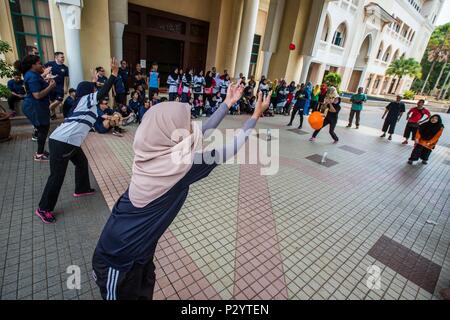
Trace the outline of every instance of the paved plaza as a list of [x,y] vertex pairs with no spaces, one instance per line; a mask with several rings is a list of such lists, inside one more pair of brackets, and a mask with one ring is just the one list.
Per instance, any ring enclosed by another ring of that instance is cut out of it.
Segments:
[[[157,282],[154,299],[392,299],[421,300],[440,299],[439,290],[450,285],[450,134],[450,115],[442,115],[447,128],[428,165],[406,165],[413,146],[402,146],[399,134],[392,142],[379,138],[383,105],[365,109],[360,130],[346,129],[348,108],[342,111],[337,133],[342,142],[333,146],[327,131],[322,132],[315,143],[309,142],[311,130],[305,119],[304,131],[286,127],[288,117],[261,118],[257,128],[280,130],[280,167],[277,175],[260,176],[260,165],[220,165],[209,177],[192,186],[186,203],[173,223],[161,239],[156,254]],[[92,186],[100,191],[93,198],[73,199],[74,171],[70,164],[56,210],[57,224],[45,225],[33,214],[49,172],[49,165],[31,161],[36,145],[30,138],[31,128],[26,126],[13,127],[13,140],[0,146],[0,299],[101,299],[96,285],[90,277],[92,254],[101,231],[115,202],[129,185],[133,157],[132,144],[136,127],[129,127],[124,137],[90,134],[83,147],[90,164]],[[74,264],[81,268],[81,290],[68,290],[66,268]],[[219,128],[239,128],[248,116],[228,116]],[[370,287],[372,277],[379,280],[379,286]],[[325,151],[328,155],[325,165],[320,163]],[[400,135],[404,127],[404,121],[396,129]]]

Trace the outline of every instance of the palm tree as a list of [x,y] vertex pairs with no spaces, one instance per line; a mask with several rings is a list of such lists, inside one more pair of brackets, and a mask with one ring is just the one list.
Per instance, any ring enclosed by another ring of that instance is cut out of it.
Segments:
[[402,57],[392,62],[386,71],[386,75],[393,76],[398,78],[397,84],[395,90],[397,93],[399,86],[400,82],[404,76],[408,76],[416,78],[421,78],[422,76],[421,66],[417,61],[412,58],[407,59]]
[[438,54],[438,60],[439,62],[443,62],[443,65],[439,75],[435,83],[433,90],[434,92],[439,85],[440,81],[445,69],[447,66],[448,61],[450,57],[450,27],[448,27],[444,36],[441,37],[441,42],[440,51]]
[[440,46],[436,44],[431,44],[431,39],[430,41],[430,46],[431,48],[428,53],[428,61],[433,63],[432,64],[431,67],[423,84],[423,86],[420,92],[421,95],[423,95],[423,93],[425,90],[425,89],[430,77],[434,70],[435,65],[439,58]]
[[446,95],[447,95],[449,82],[450,76],[450,69],[447,74],[447,76],[441,89],[440,92],[439,97],[438,95],[438,100],[443,99],[445,99]]

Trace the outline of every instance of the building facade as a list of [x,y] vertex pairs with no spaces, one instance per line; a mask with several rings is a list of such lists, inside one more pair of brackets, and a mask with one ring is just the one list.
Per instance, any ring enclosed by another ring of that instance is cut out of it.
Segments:
[[[108,66],[111,56],[127,60],[131,66],[140,63],[147,67],[153,62],[158,62],[163,79],[173,66],[192,67],[198,70],[208,70],[214,66],[220,71],[226,70],[236,78],[240,73],[258,78],[263,75],[270,78],[319,83],[327,72],[336,71],[343,75],[342,89],[353,91],[359,86],[367,87],[368,92],[373,94],[386,93],[396,87],[393,79],[384,76],[386,68],[392,60],[403,55],[420,60],[434,27],[434,22],[444,0],[375,0],[371,1],[355,0],[122,0],[0,0],[0,10],[7,14],[0,21],[0,39],[8,41],[13,46],[13,52],[6,57],[8,62],[12,62],[26,54],[26,46],[37,46],[44,60],[51,60],[53,51],[65,52],[70,70],[71,86],[75,86],[79,81],[90,78],[91,70],[98,66]],[[398,86],[401,91],[409,87],[413,79],[406,79]],[[294,44],[296,49],[290,50],[290,44]]]
[[401,57],[412,58],[420,62],[426,49],[430,37],[434,29],[437,17],[444,3],[443,0],[339,0],[326,3],[323,13],[323,19],[318,33],[307,59],[302,80],[320,81],[327,72],[339,72],[343,77],[341,89],[354,92],[360,87],[364,87],[367,93],[376,95],[394,93],[402,93],[410,87],[414,79],[406,77],[397,84],[397,79],[385,75],[387,69],[391,62]]

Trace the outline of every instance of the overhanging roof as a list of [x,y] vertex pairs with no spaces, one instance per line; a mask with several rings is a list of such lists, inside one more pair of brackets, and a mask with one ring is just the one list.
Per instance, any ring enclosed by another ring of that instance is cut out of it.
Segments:
[[383,21],[387,23],[395,22],[396,20],[394,17],[385,10],[378,4],[376,3],[372,2],[365,6],[365,12],[366,16],[369,16],[374,15],[379,18]]

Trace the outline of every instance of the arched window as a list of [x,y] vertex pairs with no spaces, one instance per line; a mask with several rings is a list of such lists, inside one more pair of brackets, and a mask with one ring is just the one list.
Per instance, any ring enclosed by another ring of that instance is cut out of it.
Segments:
[[384,44],[385,43],[381,42],[377,55],[376,59],[379,59],[377,60],[381,59],[384,48]]
[[345,43],[346,36],[347,30],[345,23],[341,23],[335,31],[332,43],[333,44],[337,46],[344,47]]
[[329,37],[330,27],[330,21],[328,15],[327,15],[325,19],[325,21],[322,33],[321,40],[327,42]]
[[392,51],[392,47],[390,46],[389,46],[384,55],[382,60],[385,62],[388,62],[391,56]]
[[394,62],[396,60],[399,59],[400,54],[399,49],[397,49],[394,54],[393,59]]

